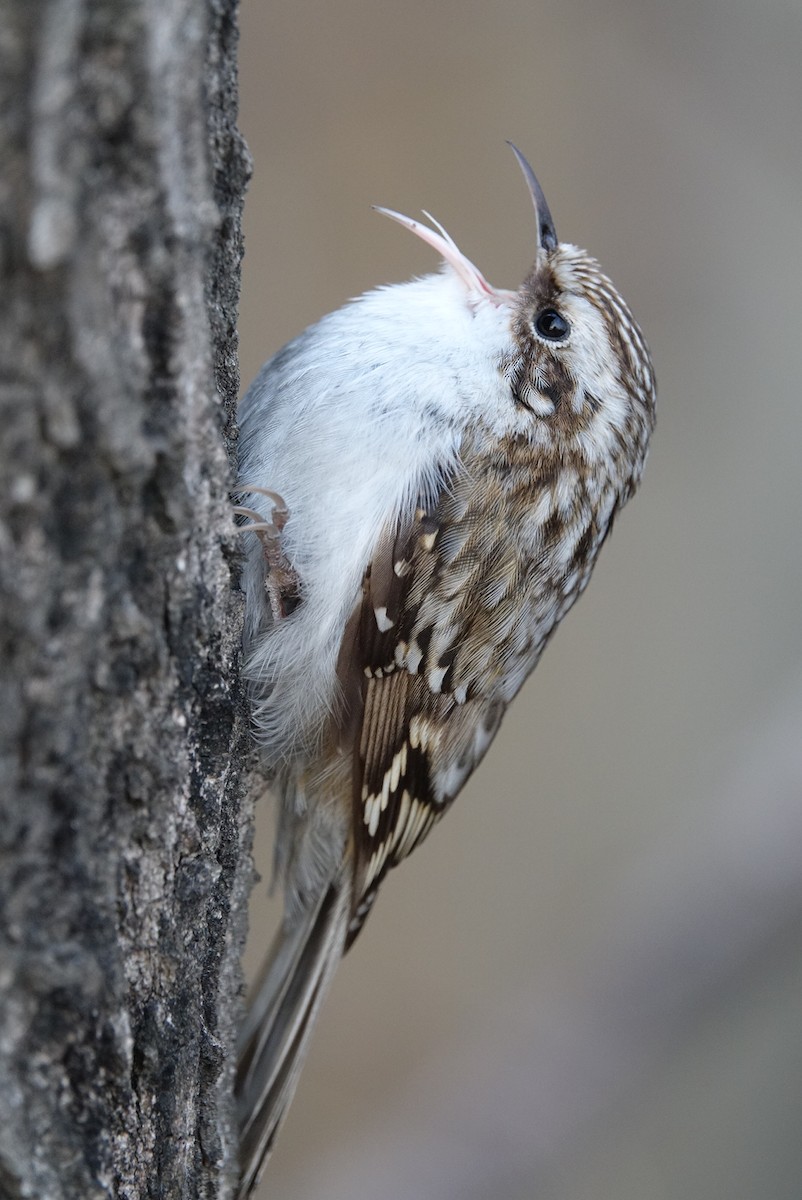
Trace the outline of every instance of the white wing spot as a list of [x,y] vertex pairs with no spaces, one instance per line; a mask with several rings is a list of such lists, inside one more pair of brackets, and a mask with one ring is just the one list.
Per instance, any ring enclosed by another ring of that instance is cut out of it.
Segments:
[[447,667],[439,667],[431,670],[428,675],[428,684],[431,691],[436,694],[441,693],[442,684],[448,669]]
[[395,847],[403,836],[409,816],[411,803],[412,803],[410,794],[408,790],[404,789],[401,798],[393,841]]
[[397,858],[403,858],[411,848],[416,830],[424,807],[415,799],[411,799],[407,819],[404,825],[400,830],[400,835],[395,851]]
[[394,757],[389,774],[389,787],[392,792],[396,791],[402,774],[405,773],[407,764],[407,744],[405,741],[401,748]]
[[388,618],[386,606],[374,608],[374,612],[377,626],[380,632],[385,632],[392,628],[394,624],[393,620]]
[[410,745],[415,749],[419,748],[427,752],[438,745],[442,736],[442,732],[438,724],[429,721],[418,715],[414,715],[410,722],[408,737]]
[[364,805],[363,820],[368,829],[369,835],[374,838],[377,829],[381,810],[381,797],[374,795],[369,797]]
[[410,646],[407,655],[406,666],[408,671],[412,674],[417,674],[423,655],[418,643],[415,640]]
[[369,886],[373,881],[383,866],[389,850],[389,843],[384,841],[372,854],[368,865],[364,887]]

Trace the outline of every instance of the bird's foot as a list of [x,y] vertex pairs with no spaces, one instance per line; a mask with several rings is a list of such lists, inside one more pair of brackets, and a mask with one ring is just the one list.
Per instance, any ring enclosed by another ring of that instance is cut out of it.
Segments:
[[233,510],[236,514],[250,519],[251,523],[239,527],[244,532],[255,533],[261,542],[266,564],[265,588],[274,619],[278,620],[289,615],[299,604],[301,597],[299,576],[284,553],[281,535],[289,515],[289,510],[283,498],[277,492],[255,485],[245,485],[239,490],[243,493],[254,493],[265,496],[272,503],[271,520],[265,520],[264,516],[255,510],[241,505],[234,506]]

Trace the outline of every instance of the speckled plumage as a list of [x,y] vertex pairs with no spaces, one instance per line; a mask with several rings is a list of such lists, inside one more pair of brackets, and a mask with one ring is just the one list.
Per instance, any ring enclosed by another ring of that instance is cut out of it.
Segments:
[[[282,568],[266,587],[270,556],[253,536],[246,571],[248,672],[266,772],[282,797],[276,866],[287,890],[286,920],[245,1027],[239,1089],[243,1136],[243,1196],[253,1184],[292,1094],[311,1027],[336,962],[359,931],[386,871],[407,856],[442,815],[486,752],[513,697],[536,664],[551,634],[585,586],[617,512],[638,486],[654,418],[655,382],[646,343],[623,300],[587,253],[558,241],[542,192],[524,162],[540,230],[534,266],[518,293],[493,289],[447,237],[397,217],[442,252],[447,272],[370,293],[306,331],[265,366],[242,405],[242,492],[254,487],[280,492],[290,512],[279,538]],[[276,607],[275,579],[292,578],[292,605]],[[273,502],[256,491],[254,505],[269,527]]]

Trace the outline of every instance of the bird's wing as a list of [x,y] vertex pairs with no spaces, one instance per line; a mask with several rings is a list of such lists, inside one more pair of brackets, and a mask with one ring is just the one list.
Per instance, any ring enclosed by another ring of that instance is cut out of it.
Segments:
[[353,941],[372,904],[379,884],[389,868],[402,861],[422,840],[447,808],[488,747],[498,727],[506,705],[492,694],[501,659],[497,638],[488,639],[486,579],[497,576],[499,566],[472,506],[453,486],[429,512],[419,508],[409,524],[384,534],[364,578],[362,594],[343,640],[339,671],[350,712],[347,722],[354,755],[353,834],[355,861],[355,905],[349,937]]

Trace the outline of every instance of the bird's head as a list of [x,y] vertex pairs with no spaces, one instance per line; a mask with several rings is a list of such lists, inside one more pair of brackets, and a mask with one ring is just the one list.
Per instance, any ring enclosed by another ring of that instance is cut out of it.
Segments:
[[[638,484],[654,419],[656,394],[655,378],[648,346],[626,303],[594,258],[572,244],[559,242],[550,209],[534,172],[517,147],[512,147],[526,180],[536,215],[537,239],[534,263],[517,292],[494,288],[443,228],[426,212],[435,229],[385,208],[376,209],[402,224],[437,250],[464,286],[466,303],[475,310],[489,303],[509,313],[510,340],[497,366],[509,383],[512,403],[529,414],[531,421],[522,424],[528,438],[545,454],[582,462],[590,472],[599,467],[615,474],[623,502]],[[516,432],[523,428],[520,420],[515,419]]]

